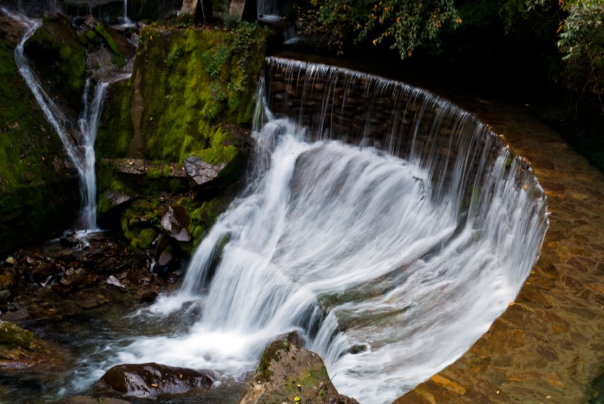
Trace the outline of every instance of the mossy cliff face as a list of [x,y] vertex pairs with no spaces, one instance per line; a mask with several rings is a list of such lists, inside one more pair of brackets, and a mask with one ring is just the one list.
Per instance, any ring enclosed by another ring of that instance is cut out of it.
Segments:
[[64,149],[58,137],[48,125],[32,95],[16,68],[13,57],[15,44],[4,40],[0,40],[0,254],[4,254],[22,245],[49,237],[55,232],[69,227],[71,218],[79,203],[77,178],[65,173]]
[[[165,246],[160,221],[169,206],[179,205],[185,209],[190,220],[187,230],[191,236],[191,242],[171,243],[170,248],[189,252],[205,235],[220,213],[225,210],[233,195],[233,190],[223,191],[240,176],[247,134],[252,120],[255,91],[264,61],[267,32],[256,25],[243,24],[230,29],[219,27],[191,27],[184,29],[155,24],[142,29],[131,80],[112,85],[106,99],[96,144],[100,196],[108,190],[115,190],[139,197],[120,214],[119,227],[134,250],[154,249],[156,257]],[[195,156],[212,165],[224,165],[211,190],[192,190],[180,179],[169,176],[171,170],[150,169],[143,180],[117,172],[114,161],[119,158],[145,159],[158,167],[162,164],[181,164],[188,156]]]
[[82,93],[86,82],[86,50],[80,41],[69,20],[61,15],[44,18],[42,25],[25,45],[25,51],[27,55],[35,64],[44,79],[51,83],[54,92],[62,95],[70,107],[76,110],[80,109]]

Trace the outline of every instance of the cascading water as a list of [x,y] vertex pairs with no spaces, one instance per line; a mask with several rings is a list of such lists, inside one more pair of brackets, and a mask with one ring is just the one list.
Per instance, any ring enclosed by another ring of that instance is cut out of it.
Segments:
[[82,198],[82,209],[79,224],[79,229],[88,231],[97,229],[96,214],[96,189],[94,144],[96,137],[102,107],[107,88],[109,83],[100,82],[96,85],[91,106],[89,104],[90,80],[86,84],[83,99],[84,108],[78,122],[81,136],[80,144],[75,144],[66,126],[67,119],[59,108],[43,89],[39,80],[34,73],[27,58],[24,54],[24,46],[28,39],[33,35],[40,25],[38,21],[30,19],[22,15],[13,13],[3,8],[2,12],[22,24],[27,29],[14,54],[15,61],[20,73],[27,84],[48,121],[59,136],[65,148],[68,157],[77,170],[80,180],[80,190]]
[[124,0],[123,3],[123,9],[124,7],[123,14],[124,24],[127,25],[132,25],[133,23],[128,16],[128,0]]
[[[150,310],[151,315],[165,315],[179,309],[184,301],[199,300],[203,311],[197,323],[170,336],[140,338],[121,351],[113,362],[153,362],[213,370],[226,377],[238,377],[252,370],[264,347],[275,337],[296,329],[306,334],[307,347],[321,354],[339,391],[364,403],[386,404],[444,368],[464,353],[514,300],[537,257],[548,224],[544,193],[523,160],[514,158],[495,134],[467,113],[448,102],[416,88],[369,75],[332,67],[271,58],[267,60],[268,89],[278,90],[264,98],[264,82],[260,86],[256,125],[253,135],[257,142],[256,157],[249,174],[249,186],[221,217],[198,248],[178,294],[161,298]],[[211,267],[221,240],[227,240],[215,271]],[[265,104],[270,101],[278,108],[271,111]],[[271,86],[269,82],[279,76],[282,81]],[[308,114],[308,108],[315,108],[317,115]],[[390,106],[382,99],[388,93]],[[347,140],[349,146],[333,139]]]
[[109,83],[105,82],[100,82],[96,85],[92,99],[92,106],[89,101],[90,80],[87,80],[83,97],[84,108],[78,122],[82,138],[82,142],[81,146],[84,152],[83,158],[84,160],[82,170],[83,175],[82,180],[84,186],[81,187],[83,206],[81,216],[81,222],[84,229],[89,230],[97,229],[96,183],[95,162],[95,152],[94,148],[103,104]]

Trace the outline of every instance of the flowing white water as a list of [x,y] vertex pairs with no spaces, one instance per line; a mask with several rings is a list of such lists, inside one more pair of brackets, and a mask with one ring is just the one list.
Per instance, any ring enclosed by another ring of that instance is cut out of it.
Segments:
[[[381,150],[347,145],[328,139],[345,137],[332,123],[305,120],[303,111],[285,110],[285,115],[298,116],[298,120],[276,119],[265,105],[261,84],[254,137],[258,146],[247,189],[223,214],[196,251],[179,294],[161,298],[149,311],[151,315],[167,315],[179,309],[184,302],[198,300],[204,308],[197,324],[169,336],[140,338],[119,353],[118,363],[155,361],[167,364],[214,370],[225,377],[239,377],[253,369],[265,345],[278,336],[295,329],[305,334],[308,347],[322,355],[338,390],[364,403],[387,404],[457,359],[480,337],[515,298],[538,255],[547,226],[545,198],[531,172],[498,143],[495,135],[464,111],[421,90],[363,74],[324,66],[270,59],[269,63],[296,88],[303,82],[302,99],[312,96],[318,76],[330,83],[316,99],[323,100],[322,114],[327,120],[328,110],[349,95],[336,91],[335,82],[345,76],[345,88],[352,88],[360,82],[366,83],[365,94],[370,100],[387,91],[399,92],[394,107],[399,109],[402,121],[409,108],[417,124],[411,129],[391,127]],[[430,142],[438,137],[445,122],[453,122],[448,149],[457,152],[444,161]],[[210,275],[218,243],[228,237],[213,279]],[[371,112],[359,144],[370,144]]]
[[95,164],[96,159],[94,147],[97,135],[102,108],[109,82],[99,82],[95,87],[91,106],[89,101],[90,93],[90,80],[87,80],[83,97],[84,108],[78,122],[82,137],[81,146],[84,152],[83,158],[84,160],[82,173],[84,186],[81,186],[83,206],[81,214],[81,223],[84,229],[89,230],[97,229],[97,205],[96,207],[97,196]]
[[21,75],[32,92],[47,120],[59,136],[65,148],[68,157],[77,170],[80,180],[80,190],[82,198],[82,208],[78,226],[80,230],[91,231],[97,229],[96,214],[96,188],[94,143],[96,139],[100,117],[108,83],[100,82],[96,85],[91,105],[89,105],[90,81],[87,81],[83,95],[84,108],[78,122],[81,138],[77,141],[72,138],[66,125],[68,121],[62,111],[43,89],[28,60],[24,53],[24,45],[40,26],[40,22],[2,8],[2,12],[20,23],[26,28],[26,32],[14,53],[15,62]]
[[124,0],[123,3],[124,3],[123,6],[124,10],[123,11],[123,15],[124,25],[133,25],[133,23],[128,16],[128,0]]

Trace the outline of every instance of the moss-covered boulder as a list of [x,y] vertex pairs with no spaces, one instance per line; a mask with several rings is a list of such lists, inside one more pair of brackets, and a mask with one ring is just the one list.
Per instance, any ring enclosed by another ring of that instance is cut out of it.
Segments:
[[247,383],[240,404],[272,404],[293,403],[297,402],[319,404],[358,404],[356,400],[339,394],[333,385],[321,358],[315,353],[299,347],[285,340],[277,340],[270,344],[263,354],[253,379]]
[[9,322],[0,320],[0,371],[31,368],[35,366],[41,368],[48,368],[55,367],[61,363],[63,358],[57,348],[39,339],[31,332],[21,328],[14,324]]
[[45,80],[50,82],[55,92],[62,95],[70,107],[80,111],[82,93],[86,82],[86,49],[82,44],[68,18],[61,15],[45,17],[41,26],[25,45],[25,51]]
[[58,137],[47,123],[34,98],[18,71],[13,58],[15,44],[0,38],[0,255],[24,245],[33,243],[51,236],[56,232],[68,228],[74,219],[73,213],[79,205],[78,178],[67,171],[63,145]]

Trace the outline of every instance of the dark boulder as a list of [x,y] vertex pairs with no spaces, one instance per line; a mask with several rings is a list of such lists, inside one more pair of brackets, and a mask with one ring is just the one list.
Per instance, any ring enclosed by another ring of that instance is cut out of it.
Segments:
[[184,242],[188,242],[191,240],[191,236],[188,231],[188,227],[190,223],[190,220],[187,213],[183,207],[178,205],[172,205],[174,206],[169,206],[167,211],[162,218],[161,221],[162,228],[166,231],[168,235],[178,241]]
[[211,375],[207,372],[183,368],[166,366],[154,363],[128,364],[116,366],[107,371],[95,385],[96,390],[109,394],[129,397],[150,398],[165,395],[182,394],[194,390],[205,389],[211,387],[214,381]]

